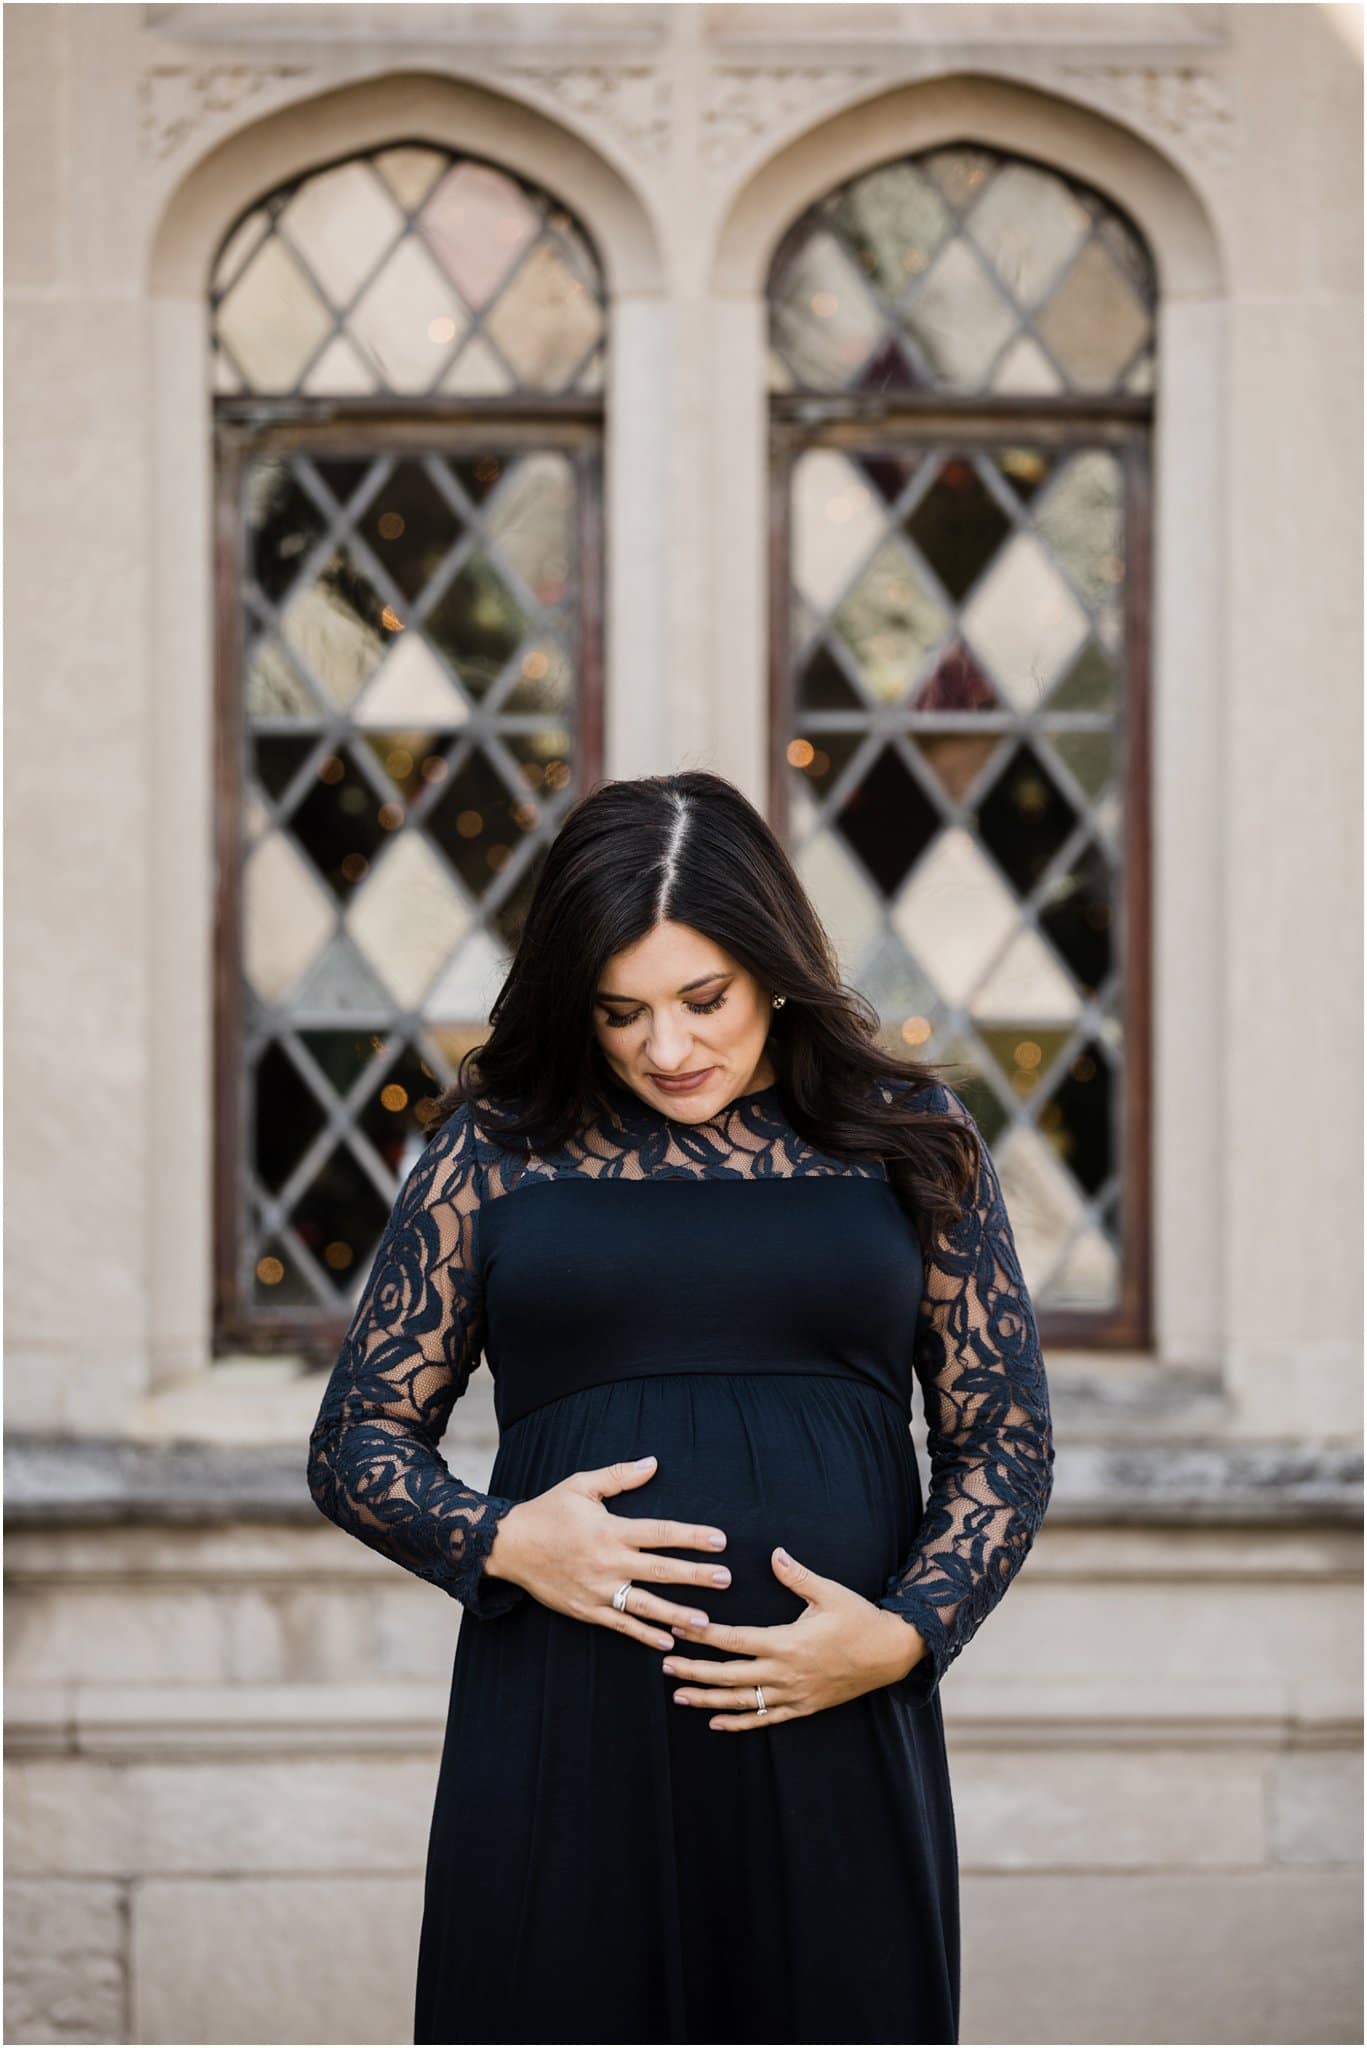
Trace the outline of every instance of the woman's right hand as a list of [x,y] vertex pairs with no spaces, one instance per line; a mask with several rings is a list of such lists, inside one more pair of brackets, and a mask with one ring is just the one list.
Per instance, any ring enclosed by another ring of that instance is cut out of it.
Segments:
[[646,1483],[656,1472],[654,1456],[641,1461],[576,1472],[549,1489],[515,1505],[500,1518],[485,1564],[485,1573],[517,1583],[544,1605],[567,1615],[614,1629],[656,1648],[675,1649],[676,1638],[649,1624],[706,1626],[710,1618],[699,1609],[681,1606],[635,1583],[627,1595],[628,1612],[613,1608],[612,1597],[624,1581],[645,1580],[703,1586],[730,1584],[730,1574],[723,1565],[652,1554],[657,1546],[674,1545],[687,1549],[714,1550],[725,1547],[726,1533],[713,1527],[670,1520],[619,1515],[602,1506],[605,1498]]

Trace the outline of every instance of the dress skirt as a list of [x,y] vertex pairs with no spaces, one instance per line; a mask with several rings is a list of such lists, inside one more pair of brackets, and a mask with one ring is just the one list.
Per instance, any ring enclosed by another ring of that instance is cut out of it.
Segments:
[[[661,1650],[525,1599],[497,1619],[465,1618],[458,1638],[427,1862],[414,2037],[416,2043],[691,2042],[954,2043],[958,2037],[959,1939],[956,1839],[938,1693],[916,1707],[884,1687],[823,1711],[755,1730],[711,1730],[711,1709],[675,1705]],[[717,1620],[759,1625],[795,1620],[804,1603],[772,1573],[773,1546],[876,1601],[913,1542],[923,1503],[906,1409],[856,1370],[719,1354],[671,1370],[662,1358],[539,1402],[503,1426],[490,1491],[522,1500],[579,1471],[654,1453],[658,1467],[648,1482],[607,1498],[613,1513],[713,1523],[726,1530],[729,1588],[660,1584],[656,1590]],[[686,1658],[722,1656],[699,1641],[684,1641]]]

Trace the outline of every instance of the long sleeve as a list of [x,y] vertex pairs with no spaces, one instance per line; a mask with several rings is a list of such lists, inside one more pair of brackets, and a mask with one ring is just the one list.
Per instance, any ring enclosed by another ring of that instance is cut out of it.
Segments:
[[310,1494],[323,1514],[373,1549],[440,1587],[480,1619],[503,1614],[524,1596],[521,1586],[484,1575],[483,1568],[500,1519],[515,1502],[477,1491],[451,1473],[437,1448],[455,1402],[464,1391],[483,1347],[484,1317],[477,1250],[481,1176],[471,1109],[463,1104],[432,1136],[397,1195],[310,1432],[307,1472]]
[[[1006,1591],[1033,1543],[1051,1497],[1054,1451],[1048,1389],[1033,1308],[1022,1274],[995,1166],[980,1133],[978,1184],[957,1225],[940,1234],[926,1264],[914,1363],[924,1396],[931,1481],[912,1553],[888,1580],[880,1604],[912,1623],[925,1639],[926,1653],[893,1689],[903,1700],[922,1705],[934,1694],[944,1673]],[[978,1131],[970,1112],[953,1091],[937,1083],[916,1098],[927,1110],[955,1115]]]

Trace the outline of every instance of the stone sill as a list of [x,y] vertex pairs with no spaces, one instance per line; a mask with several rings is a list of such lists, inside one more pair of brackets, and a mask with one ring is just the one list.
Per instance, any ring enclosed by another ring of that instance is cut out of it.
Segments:
[[[1069,1439],[1109,1441],[1119,1436],[1223,1437],[1235,1435],[1235,1421],[1218,1372],[1163,1364],[1150,1353],[1054,1348],[1047,1357],[1052,1406],[1059,1428]],[[129,1418],[127,1433],[133,1440],[151,1442],[192,1439],[223,1443],[303,1443],[317,1411],[326,1380],[325,1371],[293,1354],[230,1354],[147,1395]],[[497,1441],[492,1374],[481,1365],[452,1415],[452,1439]]]
[[[1169,1433],[1148,1442],[1133,1433],[1110,1443],[1074,1439],[1056,1404],[1055,1487],[1049,1510],[1050,1525],[1360,1525],[1363,1499],[1361,1453],[1350,1447],[1283,1441],[1258,1442],[1197,1435],[1176,1440]],[[292,1444],[232,1444],[179,1439],[156,1442],[117,1438],[39,1436],[9,1432],[4,1445],[5,1522],[11,1527],[137,1522],[213,1524],[226,1521],[319,1522],[319,1512],[307,1489],[304,1435]],[[453,1422],[440,1447],[448,1465],[478,1486],[486,1483],[497,1439],[487,1427],[459,1427]]]

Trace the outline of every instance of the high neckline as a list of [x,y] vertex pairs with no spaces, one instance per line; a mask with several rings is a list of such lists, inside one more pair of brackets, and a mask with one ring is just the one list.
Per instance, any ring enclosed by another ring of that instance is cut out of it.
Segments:
[[759,1088],[747,1089],[732,1097],[709,1116],[702,1118],[679,1117],[648,1100],[609,1069],[604,1069],[604,1085],[611,1098],[627,1108],[695,1128],[718,1124],[734,1113],[749,1106],[766,1104],[781,1097],[782,1091],[781,1083],[776,1080]]

